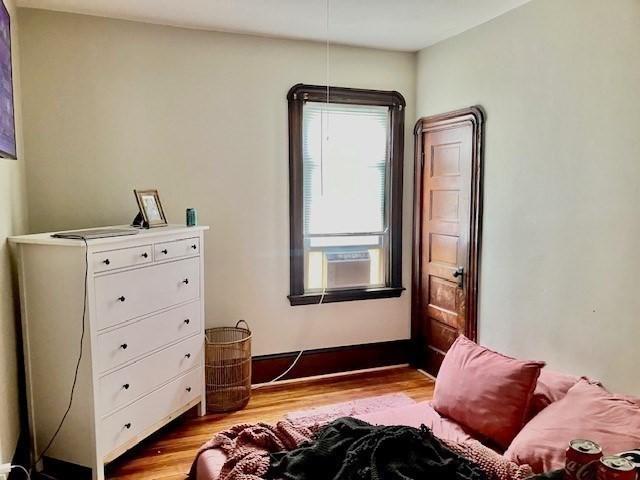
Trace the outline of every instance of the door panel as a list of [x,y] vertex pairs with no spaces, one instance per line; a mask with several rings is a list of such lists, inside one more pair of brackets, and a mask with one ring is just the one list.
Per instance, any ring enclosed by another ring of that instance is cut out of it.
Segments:
[[445,264],[453,266],[458,265],[457,256],[459,238],[456,236],[431,233],[429,245],[430,247],[430,258],[431,262],[436,262],[439,264]]
[[444,351],[448,350],[458,336],[458,330],[437,322],[428,322],[429,331],[428,332],[431,345],[437,350]]
[[416,195],[414,233],[414,291],[412,331],[417,353],[416,364],[433,374],[437,372],[446,352],[459,334],[466,334],[474,339],[476,329],[477,263],[479,242],[480,186],[480,135],[483,117],[479,110],[471,109],[420,121],[416,130]]

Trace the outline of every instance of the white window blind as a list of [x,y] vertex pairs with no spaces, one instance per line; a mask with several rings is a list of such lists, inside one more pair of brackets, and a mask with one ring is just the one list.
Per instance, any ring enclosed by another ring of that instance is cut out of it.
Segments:
[[388,107],[351,105],[314,102],[306,102],[303,109],[303,194],[304,230],[305,236],[382,233],[386,230],[385,196],[389,158],[389,143],[390,113]]

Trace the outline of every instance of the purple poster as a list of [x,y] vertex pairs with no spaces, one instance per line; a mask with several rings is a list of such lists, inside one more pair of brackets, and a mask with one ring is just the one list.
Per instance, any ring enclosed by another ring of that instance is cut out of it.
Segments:
[[11,52],[10,18],[3,1],[0,0],[0,157],[11,158],[16,159],[16,149],[13,94]]

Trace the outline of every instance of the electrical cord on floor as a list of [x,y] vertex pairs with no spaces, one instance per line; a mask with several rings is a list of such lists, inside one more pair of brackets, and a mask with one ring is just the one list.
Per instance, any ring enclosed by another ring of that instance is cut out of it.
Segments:
[[266,385],[274,383],[278,381],[287,375],[296,365],[304,352],[304,350],[301,350],[290,366],[281,374],[272,380],[266,383],[268,384]]
[[25,473],[27,480],[31,480],[31,476],[28,470],[24,466],[20,465],[13,465],[9,468],[12,470],[16,469],[21,470]]
[[[83,303],[82,322],[80,342],[78,359],[77,360],[70,395],[69,402],[65,412],[58,426],[47,445],[42,451],[27,473],[29,476],[34,467],[41,461],[54,442],[62,428],[72,406],[78,379],[79,371],[83,354],[83,345],[86,331],[85,324],[87,305],[88,267],[88,244],[86,238],[82,238],[85,245],[85,263],[84,282]],[[49,478],[56,478],[49,475],[45,475]]]
[[[269,381],[257,386],[253,388],[255,390],[272,384],[278,381],[283,378],[296,366],[303,354],[305,350],[300,350],[297,356],[292,363],[284,372],[273,379]],[[319,302],[315,305],[322,305],[326,294],[326,286],[324,286]]]

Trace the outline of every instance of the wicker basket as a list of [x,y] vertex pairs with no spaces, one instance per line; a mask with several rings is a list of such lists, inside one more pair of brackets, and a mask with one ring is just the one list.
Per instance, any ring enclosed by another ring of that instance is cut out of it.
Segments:
[[[205,333],[206,337],[205,348],[207,408],[208,413],[226,412],[244,408],[249,401],[251,392],[251,341],[252,335],[248,325],[244,320],[240,320],[235,327],[223,327],[207,329]],[[239,328],[243,322],[246,328]]]

